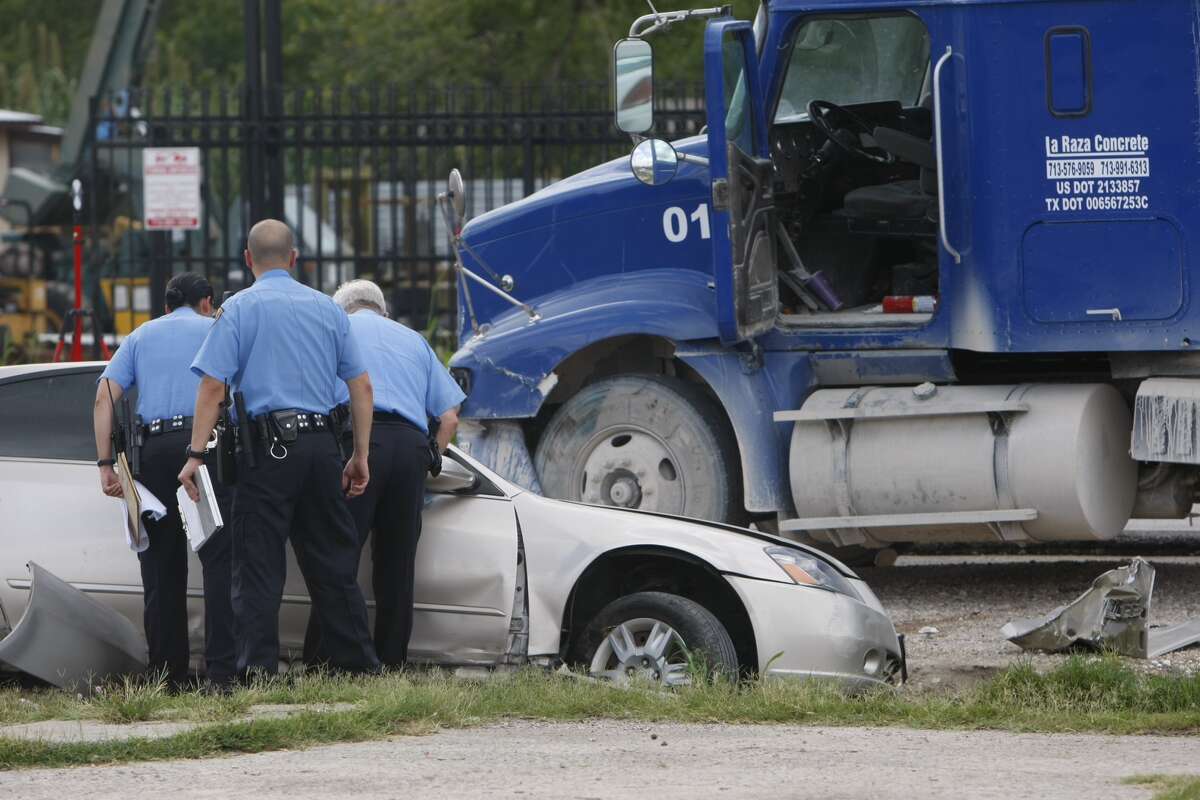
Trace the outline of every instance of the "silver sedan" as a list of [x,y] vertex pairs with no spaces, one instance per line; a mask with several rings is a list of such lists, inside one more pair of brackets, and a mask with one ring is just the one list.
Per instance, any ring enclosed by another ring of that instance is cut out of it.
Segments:
[[[504,480],[459,450],[452,449],[441,477],[430,480],[416,567],[415,616],[409,653],[413,660],[447,666],[575,665],[594,675],[625,683],[634,676],[670,685],[687,682],[697,653],[712,667],[731,673],[789,677],[822,676],[856,687],[892,682],[903,665],[897,633],[871,590],[848,568],[816,550],[756,531],[644,512],[564,502],[534,495]],[[101,363],[0,367],[0,660],[9,641],[22,640],[22,653],[65,634],[85,639],[96,632],[35,609],[30,600],[31,562],[88,597],[89,614],[101,606],[122,625],[141,629],[142,599],[137,558],[124,544],[121,502],[100,494],[91,428],[91,402]],[[304,583],[292,560],[281,611],[281,660],[299,657],[309,609]],[[203,639],[200,565],[193,560],[189,581],[192,652],[199,654]],[[364,563],[360,575],[370,604],[370,564]]]

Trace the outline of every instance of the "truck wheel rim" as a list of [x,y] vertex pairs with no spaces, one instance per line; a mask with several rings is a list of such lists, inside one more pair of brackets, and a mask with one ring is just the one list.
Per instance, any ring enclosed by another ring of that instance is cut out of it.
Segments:
[[665,441],[650,431],[632,426],[621,426],[608,429],[593,437],[583,449],[578,464],[576,485],[580,487],[580,497],[584,502],[628,508],[640,508],[680,514],[684,511],[685,489],[679,461]]
[[690,684],[687,649],[681,636],[668,623],[649,618],[638,618],[615,625],[600,644],[591,662],[589,672],[592,676],[609,680],[620,685],[627,685],[636,679],[667,686],[681,686]]

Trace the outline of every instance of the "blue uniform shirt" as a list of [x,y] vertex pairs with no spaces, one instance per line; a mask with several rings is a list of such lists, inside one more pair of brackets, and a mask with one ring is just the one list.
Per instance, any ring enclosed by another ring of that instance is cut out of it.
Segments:
[[352,380],[367,371],[358,347],[350,333],[350,320],[329,296],[295,281],[285,269],[266,271],[255,283],[227,300],[191,365],[192,372],[229,383],[232,391],[243,391],[248,415],[257,416],[270,411],[290,409],[327,414],[337,403],[338,390],[344,380]]
[[[411,329],[365,308],[350,315],[351,331],[361,350],[374,391],[374,409],[400,415],[428,433],[427,417],[437,417],[461,403],[465,396],[422,335]],[[339,393],[339,402],[344,403],[350,398],[347,387],[342,384]]]
[[134,385],[138,391],[136,412],[147,422],[179,415],[188,416],[193,414],[199,378],[190,371],[192,361],[212,326],[214,320],[196,313],[191,307],[183,306],[160,318],[144,323],[126,337],[100,377],[110,379],[127,391]]

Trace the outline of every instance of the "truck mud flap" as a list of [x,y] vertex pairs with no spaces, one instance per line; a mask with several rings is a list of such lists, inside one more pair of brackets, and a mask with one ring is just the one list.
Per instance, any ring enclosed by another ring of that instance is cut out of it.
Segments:
[[144,672],[147,665],[147,645],[142,635],[128,619],[60,579],[34,562],[28,564],[32,577],[29,600],[24,613],[7,636],[0,641],[0,660],[22,671],[67,690],[87,692],[99,682],[113,675]]

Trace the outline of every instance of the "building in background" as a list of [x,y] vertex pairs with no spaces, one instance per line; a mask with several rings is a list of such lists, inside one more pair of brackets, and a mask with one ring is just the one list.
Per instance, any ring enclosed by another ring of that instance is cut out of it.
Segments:
[[[14,110],[0,109],[0,193],[6,185],[9,172],[12,168],[23,167],[43,174],[48,173],[59,161],[63,128],[44,124],[40,115]],[[6,232],[12,229],[13,223],[0,215],[0,232]]]

